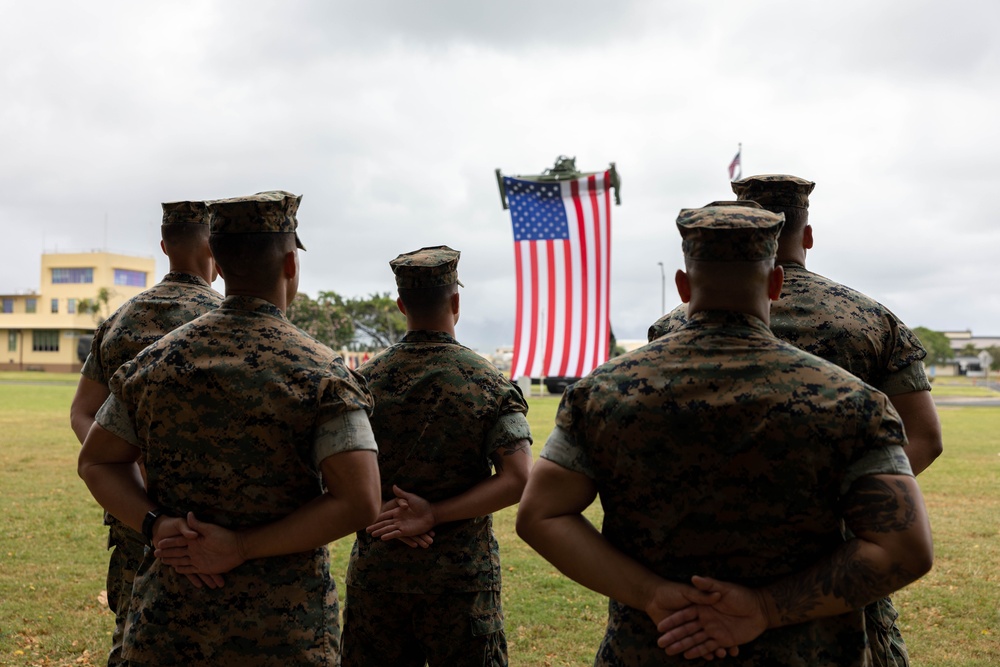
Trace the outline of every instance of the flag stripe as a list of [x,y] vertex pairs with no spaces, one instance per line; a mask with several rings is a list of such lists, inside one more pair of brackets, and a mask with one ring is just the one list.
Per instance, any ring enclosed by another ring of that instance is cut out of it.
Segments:
[[562,356],[557,375],[562,376],[566,375],[570,360],[572,334],[574,330],[573,321],[574,310],[573,303],[574,284],[573,277],[571,244],[569,240],[563,240],[564,269],[564,288],[563,292],[564,312],[563,320],[564,324]]
[[530,312],[529,345],[525,366],[531,370],[534,366],[538,337],[538,323],[539,315],[538,300],[539,288],[538,247],[537,243],[531,243],[529,250],[531,275],[536,278],[531,281],[530,290],[532,307]]
[[611,359],[611,353],[611,173],[606,171],[604,177],[604,264],[608,277],[604,282],[604,317],[601,321],[604,330],[601,336],[601,342],[604,347],[601,359]]
[[514,348],[512,358],[512,370],[519,367],[521,351],[522,351],[522,337],[523,315],[525,311],[523,301],[523,292],[524,276],[522,264],[522,242],[514,242],[515,258],[516,302],[516,308],[514,342]]
[[558,312],[556,306],[556,268],[554,241],[550,239],[545,242],[545,247],[548,270],[546,323],[545,324],[546,330],[543,365],[544,370],[551,367],[552,354],[555,341],[554,334],[558,317]]
[[604,294],[602,278],[602,272],[604,259],[601,241],[601,222],[596,190],[596,175],[590,175],[588,179],[588,190],[591,212],[593,219],[594,237],[597,241],[594,248],[595,268],[595,291],[596,313],[592,363],[592,368],[599,365],[598,360],[601,346],[600,341],[604,328],[603,321],[606,316],[604,300]]
[[[580,263],[581,278],[580,283],[581,310],[582,344],[591,339],[589,311],[589,285],[588,276],[587,234],[582,204],[579,190],[580,182],[575,180],[570,182],[571,199],[576,218],[576,223],[578,230],[577,242],[579,246],[577,250]],[[587,359],[585,345],[581,345],[580,353],[576,356],[577,362],[573,376],[582,376]]]

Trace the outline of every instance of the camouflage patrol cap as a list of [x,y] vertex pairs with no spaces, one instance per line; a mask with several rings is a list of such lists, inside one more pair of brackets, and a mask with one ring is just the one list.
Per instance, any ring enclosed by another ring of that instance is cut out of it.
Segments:
[[458,279],[457,265],[461,253],[446,246],[435,246],[401,254],[389,263],[395,275],[397,287],[403,289],[437,287],[456,283],[464,287]]
[[175,202],[162,203],[162,225],[181,224],[186,224],[209,225],[208,203],[202,201],[179,201]]
[[772,206],[808,209],[809,205],[809,195],[815,187],[815,183],[795,176],[779,174],[766,174],[751,176],[731,183],[732,190],[737,196],[739,200],[750,200],[755,201],[765,208]]
[[775,257],[778,243],[778,235],[784,223],[784,214],[742,206],[725,205],[721,206],[709,206],[697,209],[682,209],[676,221],[677,226],[683,240],[682,245],[684,256],[689,259],[712,261],[757,261]]
[[741,206],[751,208],[763,208],[759,203],[749,200],[718,200],[705,205],[705,208],[709,207],[726,206]]
[[211,201],[208,204],[212,234],[279,233],[294,233],[297,247],[305,251],[297,233],[297,221],[296,214],[302,195],[294,195],[285,191],[266,191],[252,195]]

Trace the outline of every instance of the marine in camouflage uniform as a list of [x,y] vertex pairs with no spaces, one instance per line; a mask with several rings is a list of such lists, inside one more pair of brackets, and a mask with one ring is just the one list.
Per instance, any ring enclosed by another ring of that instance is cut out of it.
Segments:
[[[81,372],[82,376],[71,410],[71,420],[82,444],[97,411],[109,394],[108,381],[119,367],[168,332],[219,306],[223,297],[209,286],[215,276],[214,265],[208,245],[208,210],[205,202],[182,202],[162,203],[162,248],[170,259],[170,270],[159,283],[126,302],[97,328],[90,351]],[[108,666],[123,665],[122,648],[125,625],[135,574],[142,560],[147,541],[144,537],[105,512],[104,522],[109,526],[108,550],[112,549],[106,582],[108,606],[116,615]]]
[[493,532],[490,512],[518,502],[530,465],[530,434],[526,418],[527,406],[519,390],[481,356],[456,342],[453,329],[458,316],[458,251],[438,246],[401,255],[391,262],[409,330],[401,341],[359,368],[376,399],[372,425],[378,445],[384,511],[373,526],[357,535],[347,574],[343,665],[349,667],[392,665],[396,666],[489,667],[507,665],[507,651],[500,600],[501,576],[498,544]]
[[[941,432],[922,361],[926,353],[919,340],[890,310],[866,295],[806,269],[805,264],[806,251],[812,247],[812,229],[808,222],[809,196],[815,186],[813,182],[789,175],[758,175],[731,184],[740,201],[729,203],[755,206],[786,215],[786,226],[781,235],[777,257],[785,276],[781,296],[771,306],[771,330],[778,337],[845,369],[886,394],[901,415],[908,438],[907,452],[914,474],[922,472],[941,452]],[[878,667],[906,667],[909,663],[907,649],[897,624],[898,614],[888,597],[866,607],[866,619],[874,664]],[[682,326],[686,319],[686,306],[682,304],[649,328],[649,339],[653,340]]]
[[[771,270],[782,216],[729,206],[682,211],[678,221],[689,273],[678,272],[678,288],[695,313],[681,329],[607,363],[565,391],[553,430],[533,471],[519,509],[518,532],[531,545],[576,580],[610,596],[609,621],[595,666],[690,664],[682,655],[667,656],[657,645],[657,623],[670,614],[670,582],[687,582],[694,574],[739,582],[779,601],[783,624],[754,637],[724,662],[737,665],[866,665],[864,621],[853,596],[870,601],[897,570],[920,570],[899,559],[907,552],[895,544],[893,558],[875,565],[854,557],[862,539],[846,543],[840,528],[844,519],[867,539],[880,540],[900,527],[882,524],[871,530],[855,517],[885,511],[885,506],[871,507],[874,487],[892,497],[886,479],[908,490],[887,503],[912,501],[923,527],[927,521],[903,449],[906,436],[886,397],[836,366],[776,339],[767,327],[767,298],[780,290],[780,269]],[[582,510],[599,495],[605,516],[600,535],[583,528]],[[836,597],[836,613],[819,619],[811,614]],[[871,566],[867,580],[848,577]],[[929,530],[923,558],[929,559]],[[647,597],[662,590],[660,601]],[[685,607],[684,597],[671,606]]]
[[[337,596],[326,543],[371,522],[379,510],[375,448],[367,415],[373,403],[362,379],[351,372],[332,350],[300,331],[285,318],[282,309],[294,295],[298,281],[296,216],[299,198],[280,191],[211,203],[212,247],[226,280],[227,296],[219,308],[171,332],[119,369],[111,380],[112,395],[101,409],[81,455],[81,474],[99,501],[111,511],[142,491],[92,464],[103,460],[96,444],[117,448],[119,460],[141,449],[149,482],[138,512],[126,511],[125,523],[141,526],[158,548],[148,552],[135,578],[124,652],[129,664],[254,665],[327,665],[339,662],[339,626]],[[224,574],[224,586],[193,586],[187,579],[198,574]]]

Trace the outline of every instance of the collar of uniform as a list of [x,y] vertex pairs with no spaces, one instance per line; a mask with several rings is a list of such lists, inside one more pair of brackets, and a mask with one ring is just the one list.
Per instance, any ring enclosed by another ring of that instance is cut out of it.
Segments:
[[178,271],[171,271],[165,275],[162,282],[172,282],[196,285],[207,287],[211,287],[211,285],[202,278],[198,276],[184,272]]
[[715,310],[704,310],[689,316],[685,328],[735,327],[749,328],[771,336],[772,334],[767,324],[755,316],[735,311]]
[[225,297],[220,307],[222,309],[231,309],[257,313],[276,317],[280,319],[285,319],[284,313],[276,306],[267,300],[256,297],[243,295],[233,295]]
[[452,336],[444,332],[429,330],[412,330],[407,332],[400,342],[403,343],[435,343],[458,344],[457,340]]
[[804,270],[805,266],[799,262],[788,260],[790,261],[783,261],[778,264],[785,269],[791,268],[796,269]]

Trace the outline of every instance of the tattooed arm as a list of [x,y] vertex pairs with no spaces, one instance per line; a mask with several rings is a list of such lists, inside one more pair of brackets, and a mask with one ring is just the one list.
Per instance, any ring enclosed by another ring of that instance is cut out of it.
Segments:
[[497,448],[490,456],[495,468],[494,475],[456,496],[433,503],[397,487],[392,487],[396,498],[395,504],[382,512],[367,530],[372,536],[386,540],[423,535],[439,524],[486,515],[501,509],[518,503],[526,483],[531,466],[530,442],[525,438]]
[[844,501],[844,520],[856,537],[807,570],[756,590],[733,584],[697,577],[692,581],[699,590],[721,593],[718,604],[689,607],[665,619],[658,626],[663,635],[657,643],[670,655],[682,653],[688,658],[701,657],[721,647],[735,646],[753,640],[765,630],[856,610],[914,581],[930,569],[933,557],[931,535],[922,496],[915,480],[904,475],[873,475],[860,478],[852,486]]

